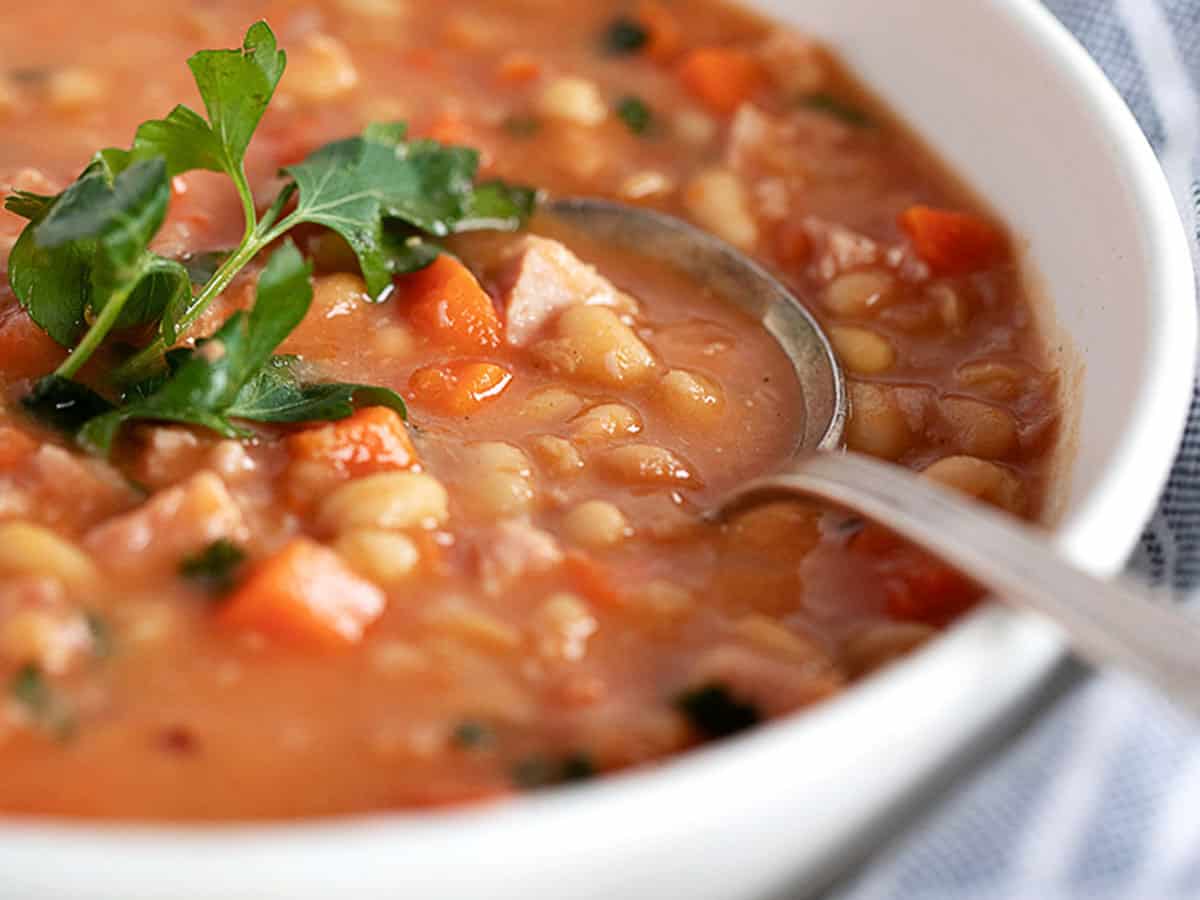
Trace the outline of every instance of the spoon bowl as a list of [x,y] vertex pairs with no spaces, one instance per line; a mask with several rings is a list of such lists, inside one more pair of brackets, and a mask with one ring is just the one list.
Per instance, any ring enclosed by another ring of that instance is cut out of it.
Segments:
[[832,450],[841,447],[849,408],[845,380],[829,340],[811,313],[782,283],[761,266],[724,241],[676,217],[652,210],[594,198],[563,198],[547,203],[544,212],[595,240],[646,257],[668,261],[676,269],[754,316],[776,340],[790,359],[800,384],[805,406],[795,451]]

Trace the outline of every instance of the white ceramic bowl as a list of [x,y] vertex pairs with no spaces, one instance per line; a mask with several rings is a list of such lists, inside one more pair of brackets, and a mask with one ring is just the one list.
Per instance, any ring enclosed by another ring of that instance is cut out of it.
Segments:
[[[1063,651],[1055,631],[1028,617],[994,607],[976,614],[929,648],[823,707],[680,759],[650,773],[623,776],[486,810],[436,815],[388,815],[294,826],[193,829],[103,828],[10,822],[0,827],[0,897],[27,900],[136,900],[466,898],[751,898],[797,885],[818,886],[853,839],[916,784],[1030,693]],[[1078,453],[1057,536],[1062,550],[1082,566],[1102,574],[1117,570],[1130,550],[1164,480],[1184,422],[1193,371],[1195,322],[1192,273],[1185,239],[1162,174],[1134,121],[1096,66],[1035,0],[764,0],[761,8],[823,36],[978,189],[1029,244],[1031,259],[1083,364]]]

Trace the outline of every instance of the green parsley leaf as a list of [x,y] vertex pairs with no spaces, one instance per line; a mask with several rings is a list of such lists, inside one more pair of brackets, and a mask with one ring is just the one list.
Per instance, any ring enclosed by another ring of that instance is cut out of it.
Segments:
[[413,269],[410,255],[400,252],[407,244],[389,241],[384,220],[394,220],[435,237],[481,228],[519,228],[532,210],[532,192],[494,182],[475,188],[474,180],[478,165],[478,152],[469,148],[444,146],[431,141],[402,142],[403,128],[398,125],[371,125],[361,137],[333,142],[315,151],[304,162],[284,169],[295,181],[299,194],[296,208],[285,223],[307,222],[325,225],[340,234],[356,252],[370,295],[377,298],[390,283],[391,275]]
[[299,324],[311,302],[310,268],[290,241],[273,254],[259,278],[256,301],[248,315],[241,311],[233,314],[212,337],[199,343],[167,378],[150,393],[88,422],[78,435],[84,446],[107,455],[123,422],[142,419],[170,421],[201,426],[228,437],[243,437],[248,433],[233,424],[228,415],[243,387],[265,366],[275,348]]
[[628,55],[636,53],[643,49],[649,40],[649,34],[643,25],[635,19],[622,16],[613,20],[603,33],[602,40],[603,50],[612,55]]
[[10,279],[15,293],[33,320],[58,342],[70,348],[83,337],[88,317],[95,320],[59,373],[69,377],[76,372],[110,331],[156,320],[174,295],[191,290],[182,266],[150,253],[147,246],[164,221],[170,191],[162,159],[143,160],[116,173],[99,155],[72,185],[54,199],[21,194],[8,199],[6,206],[32,218],[18,239],[9,261]]
[[227,412],[228,417],[261,422],[288,423],[345,418],[353,413],[356,403],[389,407],[405,418],[406,410],[402,397],[390,389],[359,384],[332,382],[302,383],[294,370],[295,358],[277,355],[264,365],[244,386]]
[[22,405],[29,414],[42,423],[73,436],[89,420],[113,410],[112,404],[85,385],[58,375],[51,374],[40,379],[36,382],[32,391],[22,399]]
[[732,735],[758,724],[761,720],[761,715],[756,707],[735,697],[724,685],[714,682],[686,691],[676,699],[675,704],[698,732],[709,738],[719,738]]
[[619,101],[616,107],[617,114],[632,133],[639,135],[644,134],[653,123],[653,114],[647,105],[639,98],[635,96],[626,96]]
[[138,158],[160,156],[165,159],[171,176],[196,169],[224,172],[240,180],[246,149],[272,97],[286,65],[286,53],[278,49],[274,34],[265,22],[260,21],[249,27],[240,50],[204,50],[187,60],[208,115],[208,121],[186,106],[177,106],[164,119],[145,122],[138,128],[132,153]]
[[443,148],[430,142],[408,145],[391,141],[394,136],[374,126],[361,137],[338,141],[321,147],[301,163],[284,170],[295,179],[299,194],[296,211],[288,219],[325,225],[341,235],[356,252],[370,295],[377,298],[390,283],[392,269],[385,248],[383,218],[397,218],[433,235],[449,235],[452,222],[462,218],[478,162],[477,152],[463,148]]
[[246,559],[246,553],[241,547],[225,539],[218,539],[197,554],[187,557],[180,563],[179,572],[182,577],[195,583],[210,593],[219,594],[227,593],[233,586],[237,572]]
[[185,269],[191,281],[194,285],[202,286],[211,280],[213,276],[220,267],[231,255],[231,251],[223,250],[188,254],[179,260]]

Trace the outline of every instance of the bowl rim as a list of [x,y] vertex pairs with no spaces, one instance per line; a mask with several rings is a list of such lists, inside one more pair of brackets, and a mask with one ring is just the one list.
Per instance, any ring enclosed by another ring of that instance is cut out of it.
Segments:
[[[1063,656],[1066,647],[1056,631],[1030,615],[990,605],[971,614],[917,654],[808,711],[770,723],[745,735],[682,754],[650,769],[619,773],[582,786],[538,794],[500,805],[445,811],[396,811],[296,821],[204,824],[96,823],[34,817],[0,818],[0,841],[5,859],[53,860],[56,867],[77,866],[80,872],[132,874],[151,855],[157,873],[172,865],[206,865],[219,850],[222,867],[260,867],[301,857],[372,859],[399,841],[410,842],[409,853],[466,837],[486,840],[491,835],[569,828],[599,803],[649,811],[712,777],[721,766],[753,766],[786,751],[787,743],[803,741],[889,703],[902,703],[913,685],[926,681],[935,670],[953,671],[954,660],[994,639],[998,629],[1021,637],[1024,652],[1009,677],[1014,694],[1027,695]],[[1154,285],[1147,298],[1153,314],[1141,402],[1108,466],[1082,504],[1057,526],[1055,539],[1063,554],[1097,574],[1113,574],[1124,565],[1165,484],[1185,426],[1192,393],[1196,353],[1195,278],[1188,241],[1174,199],[1155,154],[1133,116],[1096,62],[1038,0],[985,0],[1008,15],[1051,56],[1063,61],[1063,73],[1112,136],[1115,163],[1127,171],[1131,196],[1146,230],[1148,265]]]

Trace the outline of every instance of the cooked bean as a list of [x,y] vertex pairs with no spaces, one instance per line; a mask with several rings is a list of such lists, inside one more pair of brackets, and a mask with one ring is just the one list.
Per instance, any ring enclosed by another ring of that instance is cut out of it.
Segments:
[[694,481],[695,477],[689,466],[668,449],[660,446],[644,444],[636,444],[614,448],[606,451],[597,459],[602,471],[610,477],[631,483],[654,484],[686,484]]
[[642,429],[642,421],[636,410],[624,404],[618,403],[608,403],[590,408],[573,420],[572,436],[577,443],[584,444],[604,443],[638,434]]
[[49,673],[57,674],[65,672],[92,647],[92,639],[86,620],[77,613],[65,610],[27,609],[17,612],[4,620],[0,628],[0,659],[19,665],[30,663]]
[[337,4],[344,12],[373,19],[390,19],[399,17],[407,12],[409,0],[337,0]]
[[461,488],[463,502],[472,514],[499,519],[517,516],[528,512],[534,505],[535,495],[532,466],[528,456],[519,447],[501,442],[482,442],[465,447],[462,457],[465,478]]
[[884,337],[866,329],[840,326],[829,329],[829,336],[839,359],[849,371],[859,374],[879,374],[891,368],[895,361],[895,352],[890,342]]
[[926,289],[926,293],[936,304],[943,326],[951,331],[960,331],[968,322],[970,315],[970,309],[966,300],[958,290],[948,284],[939,282],[931,285]]
[[569,441],[561,437],[550,435],[542,435],[533,439],[530,446],[536,460],[541,467],[556,477],[564,478],[576,475],[584,468],[585,463],[578,449]]
[[489,613],[475,607],[463,598],[452,597],[433,607],[425,615],[425,621],[437,629],[442,630],[477,648],[494,652],[509,653],[520,648],[522,641],[521,633],[517,628]]
[[583,598],[571,593],[558,593],[549,598],[534,615],[533,628],[538,651],[545,659],[575,662],[583,659],[586,653],[588,640],[598,629],[599,625]]
[[543,115],[588,127],[596,126],[604,122],[608,115],[608,106],[595,83],[584,78],[565,76],[554,79],[546,85],[538,99],[538,109]]
[[753,645],[779,656],[799,662],[806,662],[814,660],[823,660],[826,655],[824,648],[813,638],[799,634],[776,620],[760,614],[752,614],[740,620],[734,628],[735,633]]
[[687,186],[684,195],[684,204],[690,216],[700,225],[732,244],[742,248],[751,248],[758,241],[758,227],[750,207],[749,198],[744,185],[735,173],[722,169],[710,169],[694,177]]
[[399,361],[411,356],[416,344],[414,336],[410,329],[404,325],[392,324],[377,327],[372,333],[370,338],[373,349],[380,354],[390,360]]
[[351,567],[365,577],[385,587],[402,581],[415,571],[420,559],[419,552],[413,541],[405,535],[389,531],[374,529],[356,529],[342,533],[334,544],[334,549]]
[[845,666],[853,677],[863,676],[893,662],[915,650],[936,634],[936,630],[929,626],[917,623],[890,622],[866,626],[857,631],[846,640],[842,648],[842,655]]
[[400,529],[420,527],[425,528],[445,522],[448,517],[448,495],[441,483],[428,474],[408,472],[388,472],[357,479],[344,484],[328,496],[319,507],[318,522],[326,531],[343,532],[359,528]]
[[[619,188],[619,194],[629,199],[642,199],[670,194],[675,188],[675,182],[668,176],[661,172],[650,170],[644,170],[630,175],[623,180]],[[0,97],[0,109],[3,109],[3,101]]]
[[523,402],[519,413],[522,417],[543,423],[568,420],[583,408],[584,400],[578,394],[557,386],[551,386],[530,394]]
[[955,374],[958,382],[979,392],[994,400],[1012,400],[1021,394],[1024,385],[1030,381],[1030,375],[1013,365],[991,361],[980,361],[965,364],[959,367]]
[[1020,514],[1025,511],[1026,503],[1025,491],[1020,478],[1013,472],[999,465],[969,456],[955,456],[938,460],[927,467],[923,473],[926,477],[987,503],[1015,514]]
[[706,376],[680,369],[673,369],[664,374],[656,386],[655,396],[663,410],[676,421],[694,425],[711,426],[720,420],[724,412],[724,400],[721,388]]
[[342,42],[330,35],[322,33],[315,33],[307,36],[291,55],[286,74],[281,85],[282,89],[306,102],[315,103],[333,100],[350,92],[358,84],[359,76],[350,52]]
[[556,325],[559,338],[535,344],[535,353],[554,370],[602,384],[616,386],[645,380],[656,370],[657,363],[651,351],[632,329],[612,310],[601,306],[577,306],[566,309],[560,316]]
[[564,532],[568,538],[578,544],[592,548],[600,548],[615,545],[624,539],[630,531],[626,518],[619,508],[609,502],[601,500],[590,500],[576,506],[567,513],[563,521]]
[[77,66],[59,68],[51,72],[46,84],[47,95],[52,105],[62,111],[75,111],[89,108],[104,98],[107,92],[107,87],[99,74],[90,69]]
[[371,301],[365,282],[360,275],[341,272],[315,278],[313,282],[313,294],[312,307],[322,318],[334,318],[351,313],[362,304]]
[[47,528],[31,523],[16,521],[0,523],[0,573],[5,576],[42,575],[53,577],[69,584],[83,584],[95,580],[97,573],[91,559],[73,543]]
[[999,459],[1007,456],[1015,449],[1017,441],[1017,424],[1015,418],[1005,410],[969,398],[949,397],[941,400],[940,407],[942,414],[952,429],[955,443],[965,454],[990,459]]
[[685,108],[676,113],[673,120],[675,134],[686,142],[697,145],[708,144],[717,134],[717,124],[711,116],[694,109]]
[[890,273],[880,270],[861,270],[849,272],[838,276],[827,286],[823,299],[825,306],[836,315],[850,317],[867,317],[885,305],[894,289],[895,279]]
[[885,388],[879,385],[856,382],[850,382],[849,387],[851,413],[846,426],[846,443],[849,448],[885,459],[896,460],[911,448],[914,437],[904,414]]

